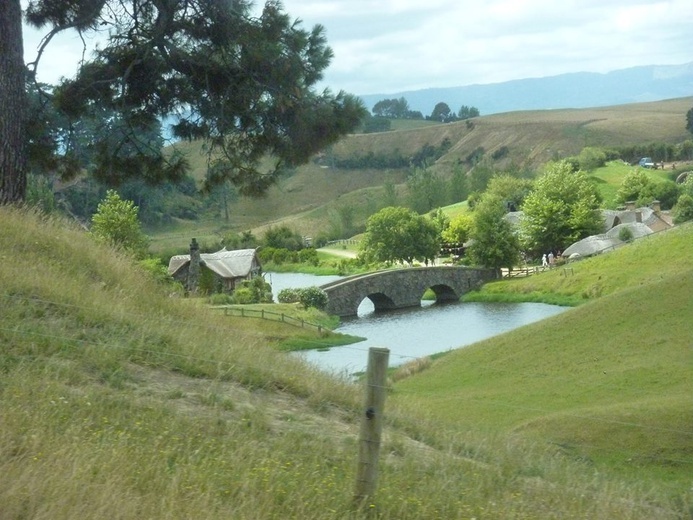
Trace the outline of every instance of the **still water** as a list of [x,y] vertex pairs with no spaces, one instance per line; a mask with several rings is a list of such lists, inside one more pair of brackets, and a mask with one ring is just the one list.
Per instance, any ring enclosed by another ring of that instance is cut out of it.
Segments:
[[[502,303],[456,303],[440,305],[423,302],[421,308],[405,309],[383,313],[374,313],[370,300],[365,299],[359,307],[357,318],[343,318],[337,332],[368,338],[364,341],[343,347],[333,347],[326,351],[313,350],[297,353],[310,362],[328,371],[345,374],[366,370],[368,347],[385,347],[390,349],[390,366],[396,366],[414,358],[455,349],[565,311],[565,307],[533,303],[510,304]],[[325,284],[340,277],[336,276],[327,277],[289,273],[271,273],[266,277],[272,284],[274,294],[287,287],[302,287]]]

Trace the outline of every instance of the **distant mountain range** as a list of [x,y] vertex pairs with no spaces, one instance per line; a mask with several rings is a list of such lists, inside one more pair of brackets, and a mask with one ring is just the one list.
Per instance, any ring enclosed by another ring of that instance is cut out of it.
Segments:
[[457,112],[463,105],[477,107],[482,115],[523,110],[570,108],[584,108],[663,100],[689,96],[693,95],[693,62],[680,65],[659,65],[643,66],[613,71],[605,74],[584,72],[564,74],[550,77],[515,80],[501,83],[443,88],[435,88],[386,94],[360,95],[369,110],[379,100],[405,97],[411,110],[420,111],[425,116],[430,115],[437,102],[446,102],[452,111]]

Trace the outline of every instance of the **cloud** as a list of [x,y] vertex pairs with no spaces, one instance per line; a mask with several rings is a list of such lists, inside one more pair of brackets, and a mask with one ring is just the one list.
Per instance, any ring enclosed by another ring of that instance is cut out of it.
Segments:
[[496,0],[472,3],[453,0],[372,2],[359,2],[287,0],[283,3],[289,13],[304,20],[307,25],[319,21],[326,27],[328,41],[335,51],[335,60],[326,75],[326,82],[332,86],[361,94],[395,92],[431,87],[440,87],[499,82],[527,77],[539,77],[578,71],[604,72],[641,65],[693,62],[693,4],[688,0],[661,1],[601,0],[567,1],[543,0]]
[[[693,2],[686,0],[491,0],[480,2],[460,2],[456,0],[380,0],[284,0],[283,5],[292,18],[302,19],[305,29],[318,24],[325,26],[328,41],[335,54],[332,64],[326,72],[323,85],[335,90],[345,90],[356,94],[391,93],[434,87],[444,87],[491,83],[530,77],[542,77],[571,72],[606,72],[640,65],[693,63]],[[55,82],[60,75],[71,76],[82,51],[80,39],[62,36],[51,43],[50,50],[42,60],[41,71],[44,81]],[[34,32],[26,32],[27,48],[35,48],[39,37]]]

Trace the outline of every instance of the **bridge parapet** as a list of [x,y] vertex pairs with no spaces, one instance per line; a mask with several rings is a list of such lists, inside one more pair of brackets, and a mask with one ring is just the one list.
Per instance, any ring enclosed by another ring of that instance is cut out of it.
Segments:
[[322,286],[328,296],[327,312],[339,316],[355,316],[361,302],[368,297],[378,311],[420,306],[423,293],[429,288],[433,289],[437,302],[456,301],[465,293],[478,288],[486,282],[497,278],[496,270],[451,266],[393,269],[363,274],[336,281]]

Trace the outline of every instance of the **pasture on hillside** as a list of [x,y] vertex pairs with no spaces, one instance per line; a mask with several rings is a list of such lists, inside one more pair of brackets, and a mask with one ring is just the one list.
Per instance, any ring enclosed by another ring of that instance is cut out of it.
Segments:
[[[547,161],[576,155],[586,146],[607,148],[648,143],[679,143],[691,137],[685,129],[685,114],[693,104],[693,97],[663,101],[588,109],[527,111],[497,114],[446,124],[430,124],[375,134],[353,134],[341,140],[310,163],[290,171],[260,199],[239,198],[229,202],[230,220],[225,222],[223,215],[194,221],[174,220],[170,225],[150,230],[153,251],[186,250],[191,235],[217,241],[226,234],[250,230],[260,235],[268,226],[286,224],[305,236],[315,236],[338,225],[344,208],[351,208],[355,226],[362,226],[368,216],[384,206],[386,184],[393,184],[398,197],[404,202],[408,168],[370,169],[334,169],[329,157],[341,158],[377,154],[412,156],[424,146],[440,146],[447,138],[451,147],[428,168],[447,179],[458,165],[469,169],[468,157],[481,149],[487,158],[505,148],[502,158],[493,161],[493,167],[501,170],[509,168],[532,171]],[[187,154],[194,176],[198,181],[204,179],[205,157],[198,143],[178,143],[176,147]],[[605,195],[609,195],[610,180],[606,182]]]

